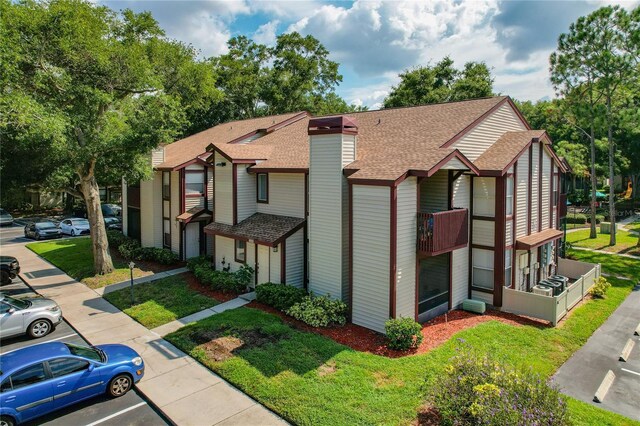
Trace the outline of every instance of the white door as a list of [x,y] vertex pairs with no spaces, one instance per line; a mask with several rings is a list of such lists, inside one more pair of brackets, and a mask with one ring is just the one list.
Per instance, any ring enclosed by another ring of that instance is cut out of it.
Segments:
[[270,247],[263,245],[258,245],[258,257],[257,261],[258,279],[257,283],[259,284],[266,283],[270,281],[269,276],[269,261]]
[[187,224],[185,234],[185,257],[188,259],[199,256],[200,254],[200,228],[199,223],[191,223]]

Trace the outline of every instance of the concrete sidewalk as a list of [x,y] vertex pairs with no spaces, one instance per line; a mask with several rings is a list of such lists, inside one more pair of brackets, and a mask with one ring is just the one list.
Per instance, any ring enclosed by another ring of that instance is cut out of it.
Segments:
[[[158,280],[175,275],[176,275],[190,271],[186,267],[178,268],[156,273],[138,278],[134,278],[133,282],[135,286],[136,285]],[[110,293],[130,286],[130,280],[127,280],[96,289],[95,288],[95,292],[102,296],[102,295]]]
[[54,299],[61,307],[65,319],[92,344],[123,343],[137,350],[144,359],[146,367],[145,376],[138,386],[145,396],[161,409],[166,416],[178,425],[283,425],[287,423],[261,405],[220,378],[156,334],[135,321],[106,301],[99,294],[68,276],[62,271],[39,257],[22,245],[2,246],[2,254],[13,256],[19,259],[24,280],[43,296]]

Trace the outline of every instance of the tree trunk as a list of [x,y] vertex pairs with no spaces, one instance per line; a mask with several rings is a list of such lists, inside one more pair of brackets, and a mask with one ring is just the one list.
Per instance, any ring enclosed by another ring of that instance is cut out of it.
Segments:
[[609,211],[611,227],[610,232],[610,246],[616,246],[616,219],[615,196],[615,187],[614,183],[615,171],[615,160],[614,156],[615,152],[614,142],[612,137],[611,108],[611,96],[607,95],[606,103],[607,109],[608,134],[609,156],[609,178],[610,182],[609,189]]
[[86,204],[88,220],[90,224],[90,228],[94,261],[94,270],[95,274],[103,275],[111,272],[115,269],[110,255],[105,225],[101,207],[101,203],[99,193],[99,187],[91,169],[86,175],[80,175],[81,184],[81,188]]
[[596,164],[595,139],[593,119],[591,120],[590,135],[591,165],[591,217],[590,236],[589,238],[593,239],[597,238],[596,227],[596,196],[597,182],[595,166]]

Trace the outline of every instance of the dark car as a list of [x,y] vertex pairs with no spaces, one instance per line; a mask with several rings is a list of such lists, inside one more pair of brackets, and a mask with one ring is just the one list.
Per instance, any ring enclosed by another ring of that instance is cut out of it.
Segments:
[[0,421],[2,425],[11,426],[31,420],[90,398],[104,394],[116,398],[124,395],[144,376],[144,362],[137,352],[126,346],[118,344],[108,344],[89,347],[78,346],[59,342],[49,342],[20,349],[0,355]]
[[20,266],[18,261],[15,257],[9,256],[0,256],[0,280],[2,284],[7,284],[11,283],[14,278],[19,274],[20,270]]
[[[103,217],[114,217],[121,216],[121,210],[122,210],[120,206],[115,204],[101,204],[101,208]],[[73,210],[74,216],[81,218],[88,218],[87,210],[85,204],[77,205]]]
[[56,224],[52,222],[37,222],[26,225],[24,229],[24,234],[26,238],[32,238],[38,240],[50,238],[58,238],[62,236],[62,234],[60,230]]
[[122,230],[122,224],[121,220],[117,217],[104,217],[105,227],[106,229],[111,230]]

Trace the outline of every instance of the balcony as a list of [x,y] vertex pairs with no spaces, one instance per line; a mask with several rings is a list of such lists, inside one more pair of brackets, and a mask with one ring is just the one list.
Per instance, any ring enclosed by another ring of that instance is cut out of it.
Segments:
[[466,247],[468,243],[468,209],[455,209],[433,213],[418,213],[417,246],[418,252],[427,256],[433,256],[452,251],[459,248]]

